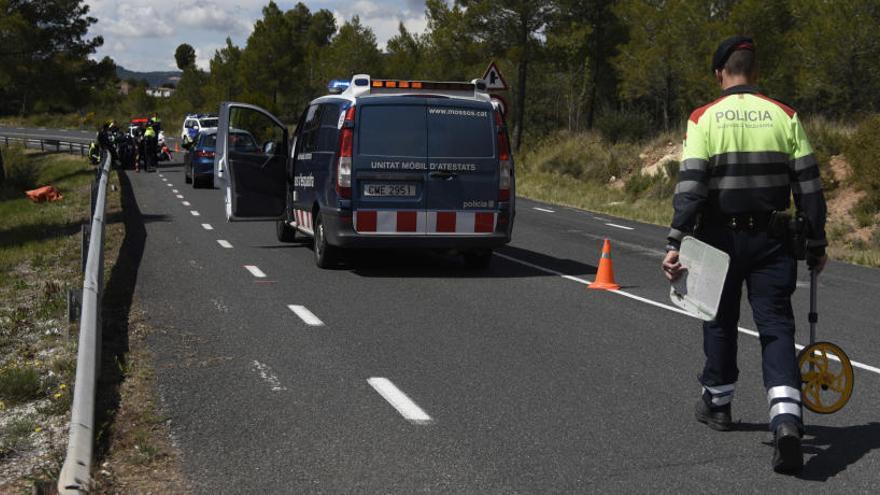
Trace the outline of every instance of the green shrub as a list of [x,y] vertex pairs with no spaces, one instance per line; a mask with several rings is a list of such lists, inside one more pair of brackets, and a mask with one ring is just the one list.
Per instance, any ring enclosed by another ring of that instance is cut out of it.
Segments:
[[874,115],[862,121],[853,134],[845,141],[844,152],[853,170],[853,175],[856,179],[857,185],[871,196],[880,195],[880,145],[880,115]]
[[0,399],[13,403],[26,401],[38,398],[43,394],[43,388],[39,373],[37,369],[32,367],[13,367],[0,370]]
[[609,145],[599,134],[590,132],[580,133],[561,132],[549,136],[543,140],[532,144],[521,155],[519,162],[523,168],[533,171],[565,175],[581,180],[606,184],[614,177],[619,177],[634,169],[638,162],[638,147],[628,143]]
[[34,164],[34,160],[30,160],[25,155],[24,148],[19,146],[11,146],[2,151],[4,160],[5,178],[3,186],[8,192],[14,195],[19,195],[24,191],[36,187],[40,171],[40,168]]
[[596,120],[596,126],[605,138],[614,143],[625,141],[628,142],[635,142],[643,140],[655,132],[654,126],[651,117],[647,114],[636,111],[625,111],[608,111],[600,115]]
[[880,212],[880,193],[866,196],[856,204],[852,211],[853,216],[860,227],[866,227],[874,224],[876,215]]

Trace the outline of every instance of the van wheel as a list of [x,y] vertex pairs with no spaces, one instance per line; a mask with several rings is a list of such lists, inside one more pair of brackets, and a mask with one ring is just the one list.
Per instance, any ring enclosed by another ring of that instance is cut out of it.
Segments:
[[276,220],[276,236],[278,241],[288,243],[296,242],[296,229],[291,226],[286,220]]
[[489,267],[492,257],[492,252],[491,248],[486,250],[480,250],[470,251],[463,254],[465,265],[471,269],[485,269]]
[[322,219],[322,215],[318,213],[314,226],[314,252],[316,265],[321,268],[330,268],[336,264],[338,257],[338,248],[327,243]]

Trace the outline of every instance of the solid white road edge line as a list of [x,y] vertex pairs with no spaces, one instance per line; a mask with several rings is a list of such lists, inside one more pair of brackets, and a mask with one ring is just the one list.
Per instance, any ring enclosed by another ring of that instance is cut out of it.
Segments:
[[308,325],[313,326],[323,326],[324,324],[320,319],[304,306],[300,305],[288,305],[288,308],[293,312]]
[[195,210],[192,210],[189,212],[193,215],[191,216],[200,216],[200,214],[199,212]]
[[549,213],[555,213],[555,211],[553,210],[537,207],[533,207],[533,209],[539,211]]
[[191,203],[187,201],[182,201],[182,205],[185,206],[191,206]]
[[220,239],[221,240],[217,240],[217,243],[224,248],[228,249],[232,249],[234,247],[228,241]]
[[265,273],[260,270],[257,266],[251,265],[244,265],[244,268],[250,272],[254,277],[260,278],[264,278],[266,277]]
[[213,230],[213,228],[210,224],[204,223],[205,224],[201,224],[204,229],[207,230]]
[[406,419],[412,423],[421,425],[431,423],[432,419],[428,414],[417,405],[403,392],[394,385],[391,381],[386,378],[380,377],[372,377],[366,381],[390,404]]
[[621,229],[628,230],[634,230],[634,228],[616,224],[610,223],[605,223],[605,225]]
[[275,392],[284,391],[288,389],[281,385],[280,381],[274,373],[272,373],[271,368],[267,365],[256,360],[252,362],[253,369],[259,374],[261,378],[269,384],[272,391]]
[[[589,285],[591,281],[573,276],[564,274],[560,272],[512,257],[500,253],[494,252],[495,255],[507,260],[515,262],[534,269],[559,276],[562,278],[585,285]],[[679,308],[652,300],[621,290],[607,291],[657,307],[697,319],[695,316]],[[852,366],[858,368],[878,374],[880,374],[880,368],[852,360],[850,360]],[[744,334],[754,337],[759,337],[759,333],[753,330],[747,329],[742,327],[738,327],[738,331]],[[798,350],[802,350],[804,346],[796,343],[795,346]],[[831,360],[840,361],[836,356],[829,356]]]

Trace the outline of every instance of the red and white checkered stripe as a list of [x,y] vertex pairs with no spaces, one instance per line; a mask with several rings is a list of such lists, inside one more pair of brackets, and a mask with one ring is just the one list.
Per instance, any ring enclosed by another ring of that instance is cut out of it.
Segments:
[[310,233],[313,233],[312,217],[311,213],[307,211],[295,209],[294,213],[296,224],[299,228]]
[[356,233],[370,235],[390,235],[413,234],[438,235],[482,235],[494,233],[497,219],[497,213],[493,211],[439,211],[359,210],[354,212],[354,224]]

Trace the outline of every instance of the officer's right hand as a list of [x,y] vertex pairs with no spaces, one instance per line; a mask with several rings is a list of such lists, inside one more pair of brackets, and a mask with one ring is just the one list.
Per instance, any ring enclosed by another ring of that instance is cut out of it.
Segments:
[[827,253],[817,257],[808,253],[806,261],[809,268],[815,271],[817,275],[822,272],[828,260]]
[[679,262],[679,252],[676,250],[671,250],[667,252],[662,265],[663,272],[669,281],[673,281],[679,278],[684,270],[684,269]]

